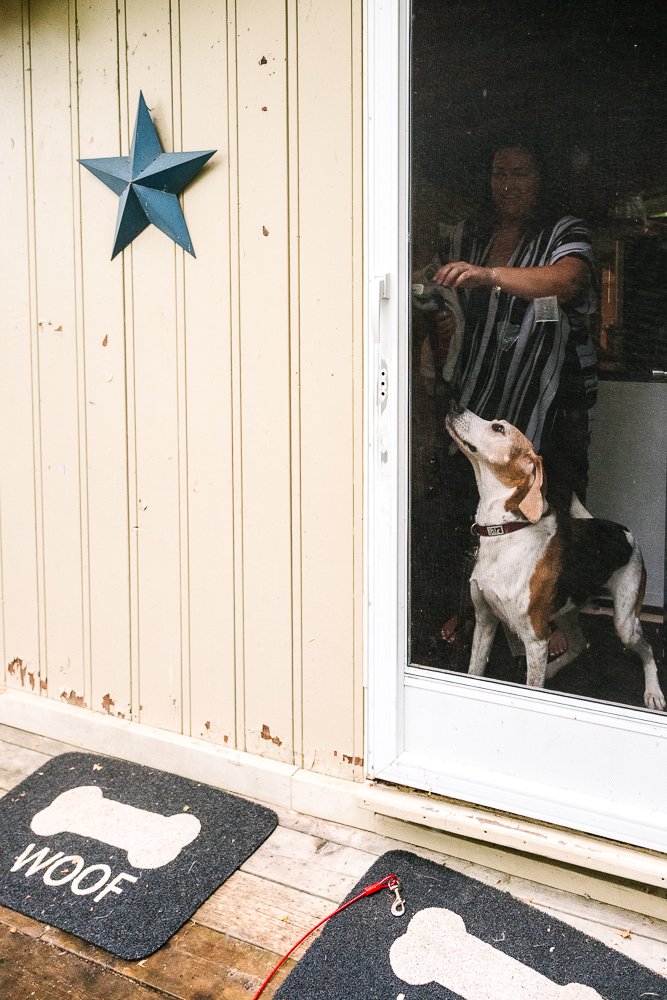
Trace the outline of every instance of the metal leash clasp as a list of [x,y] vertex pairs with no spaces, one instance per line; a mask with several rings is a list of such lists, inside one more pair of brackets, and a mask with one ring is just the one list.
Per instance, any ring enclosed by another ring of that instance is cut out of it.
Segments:
[[388,886],[389,890],[394,893],[395,897],[391,907],[391,912],[393,916],[399,917],[403,915],[405,911],[405,902],[400,893],[400,885],[397,879],[396,881]]

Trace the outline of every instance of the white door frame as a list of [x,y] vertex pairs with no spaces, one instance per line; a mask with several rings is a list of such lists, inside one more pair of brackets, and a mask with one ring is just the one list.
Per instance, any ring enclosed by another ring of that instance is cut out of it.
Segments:
[[366,130],[365,134],[366,390],[365,427],[365,527],[367,763],[370,776],[661,851],[667,847],[667,798],[661,790],[667,770],[667,716],[468,676],[407,667],[408,421],[408,334],[409,146],[409,0],[367,0],[365,27]]

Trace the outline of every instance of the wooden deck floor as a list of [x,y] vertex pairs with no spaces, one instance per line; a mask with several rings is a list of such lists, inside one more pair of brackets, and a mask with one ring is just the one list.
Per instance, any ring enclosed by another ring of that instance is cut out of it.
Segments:
[[[380,854],[406,844],[361,831],[278,810],[280,825],[262,847],[210,898],[163,948],[145,960],[128,963],[63,932],[0,906],[0,997],[4,1000],[86,1000],[96,996],[108,1000],[154,1000],[159,997],[187,1000],[248,1000],[280,958],[303,933],[334,909]],[[414,851],[510,893],[605,942],[609,946],[667,976],[667,921],[641,915],[415,847]],[[52,756],[77,748],[0,725],[0,795],[5,793]],[[291,959],[263,995],[271,997],[294,963]]]

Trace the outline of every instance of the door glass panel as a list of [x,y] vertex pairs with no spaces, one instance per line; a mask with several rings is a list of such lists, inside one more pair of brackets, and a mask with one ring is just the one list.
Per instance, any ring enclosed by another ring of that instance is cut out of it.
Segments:
[[[662,712],[667,684],[664,645],[667,448],[667,131],[664,126],[667,67],[659,41],[667,28],[665,12],[643,4],[562,2],[554,4],[413,0],[411,56],[411,313],[409,661],[413,665],[449,671],[469,671],[493,679]],[[476,518],[482,534],[470,532]]]

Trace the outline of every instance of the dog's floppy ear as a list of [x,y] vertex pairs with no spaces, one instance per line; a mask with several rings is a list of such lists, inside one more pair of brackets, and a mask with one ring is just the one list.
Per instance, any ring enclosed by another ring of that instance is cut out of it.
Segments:
[[543,498],[542,494],[543,474],[543,466],[541,457],[537,455],[531,455],[531,461],[534,470],[533,473],[534,478],[524,498],[519,504],[519,509],[529,521],[534,522],[538,521],[542,515],[543,509]]

